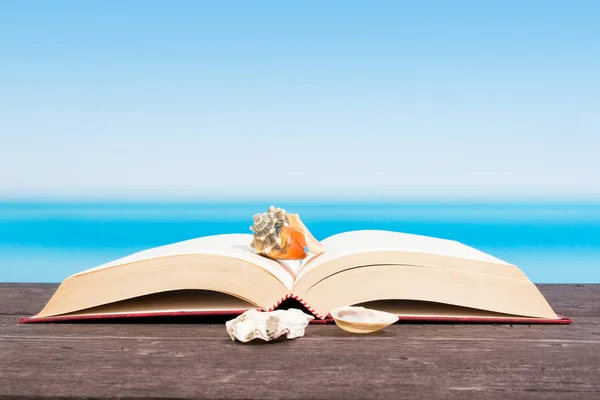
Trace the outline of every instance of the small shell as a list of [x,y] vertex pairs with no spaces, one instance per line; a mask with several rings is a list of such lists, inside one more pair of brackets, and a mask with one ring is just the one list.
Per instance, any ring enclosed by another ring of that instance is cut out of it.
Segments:
[[308,323],[315,318],[297,309],[279,310],[268,312],[261,312],[254,309],[250,309],[234,319],[226,322],[226,329],[232,340],[237,340],[243,342],[248,342],[255,339],[261,339],[265,341],[272,341],[284,335],[287,339],[292,339],[303,336]]
[[303,259],[307,256],[306,247],[311,252],[317,254],[324,252],[323,246],[317,241],[302,222],[297,214],[287,214],[284,209],[278,208],[271,206],[267,213],[253,215],[254,223],[250,228],[253,232],[253,237],[251,245],[255,253],[276,259],[299,260]]
[[343,306],[331,309],[330,314],[338,327],[352,333],[371,333],[382,329],[398,321],[399,317],[394,314],[376,310],[368,309],[363,307],[353,306]]

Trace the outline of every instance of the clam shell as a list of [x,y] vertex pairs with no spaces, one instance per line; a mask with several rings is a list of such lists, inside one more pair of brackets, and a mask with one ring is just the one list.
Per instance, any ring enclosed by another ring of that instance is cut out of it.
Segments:
[[394,314],[357,306],[343,306],[331,309],[330,314],[338,327],[349,332],[356,333],[371,333],[382,329],[398,321],[399,317]]

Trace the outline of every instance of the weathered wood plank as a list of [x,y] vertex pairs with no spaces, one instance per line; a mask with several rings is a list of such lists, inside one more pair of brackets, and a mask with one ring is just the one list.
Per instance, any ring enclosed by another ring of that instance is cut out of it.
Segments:
[[48,299],[56,286],[0,284],[0,397],[158,397],[259,398],[270,397],[301,398],[422,398],[477,399],[516,398],[575,399],[600,398],[600,285],[542,285],[541,289],[554,308],[576,321],[570,326],[530,325],[443,325],[401,324],[388,328],[382,333],[365,336],[350,335],[334,326],[309,326],[305,337],[290,341],[247,345],[231,342],[222,324],[50,324],[18,325],[19,309],[27,315],[35,313]]
[[382,396],[411,392],[444,395],[449,398],[462,397],[465,392],[500,392],[504,394],[545,393],[550,390],[559,390],[563,399],[567,393],[585,394],[600,393],[599,340],[526,339],[507,337],[503,339],[463,335],[464,327],[448,326],[436,335],[425,338],[405,331],[410,327],[396,326],[381,335],[358,337],[348,335],[331,326],[311,326],[307,336],[298,340],[273,344],[247,346],[231,342],[224,334],[221,326],[199,326],[196,336],[179,336],[176,331],[168,336],[146,335],[137,329],[129,336],[58,335],[52,336],[13,335],[1,337],[3,351],[0,359],[5,369],[1,372],[0,385],[9,395],[20,394],[41,395],[45,393],[67,396],[79,393],[95,396],[137,395],[243,397],[311,397],[315,388],[321,387],[319,397],[364,397],[369,395]]
[[[52,378],[45,388],[67,396],[64,385],[75,376],[83,383],[88,372],[96,377],[91,394],[117,395],[112,389],[116,385],[125,391],[129,385],[148,396],[152,394],[158,379],[164,383],[178,381],[175,385],[185,395],[204,394],[197,387],[212,391],[215,382],[224,381],[230,374],[237,379],[230,384],[231,393],[220,392],[222,396],[244,397],[243,385],[255,386],[264,374],[274,376],[265,378],[273,383],[253,394],[285,396],[286,386],[277,386],[277,381],[290,383],[297,380],[315,385],[327,385],[329,390],[344,381],[353,388],[336,388],[346,397],[357,389],[356,382],[367,384],[378,382],[381,386],[373,390],[386,392],[409,381],[414,385],[426,387],[436,381],[443,381],[452,390],[476,390],[484,388],[507,391],[522,390],[575,389],[600,391],[598,356],[600,340],[580,340],[499,338],[458,337],[448,326],[446,331],[426,338],[406,332],[406,327],[398,326],[381,335],[358,337],[347,335],[333,327],[310,326],[309,336],[296,341],[258,346],[245,346],[230,342],[221,327],[201,326],[197,333],[200,337],[172,335],[168,336],[146,335],[136,329],[131,337],[124,336],[58,335],[53,336],[9,335],[0,337],[4,349],[0,361],[11,368],[1,372],[0,387],[16,390],[7,394],[17,394],[30,389],[31,380],[18,380],[24,376],[35,379],[36,374]],[[311,393],[298,387],[306,396]],[[207,382],[196,382],[204,376]]]
[[52,295],[58,286],[58,284],[43,284],[21,283],[0,283],[0,315],[6,314],[28,315],[38,313]]

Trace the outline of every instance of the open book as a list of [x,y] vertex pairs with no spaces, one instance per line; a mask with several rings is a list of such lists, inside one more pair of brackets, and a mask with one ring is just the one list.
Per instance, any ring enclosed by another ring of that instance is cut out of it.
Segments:
[[459,242],[391,231],[365,230],[337,234],[323,240],[324,253],[299,261],[278,261],[255,254],[250,246],[252,234],[226,234],[199,238],[146,250],[73,275],[65,279],[40,313],[21,322],[39,322],[144,316],[223,314],[237,315],[250,308],[269,310],[277,308],[286,299],[294,299],[319,320],[327,319],[330,310],[341,305],[358,305],[395,313],[405,320],[553,323],[570,323],[569,319],[557,315],[537,288],[517,267]]

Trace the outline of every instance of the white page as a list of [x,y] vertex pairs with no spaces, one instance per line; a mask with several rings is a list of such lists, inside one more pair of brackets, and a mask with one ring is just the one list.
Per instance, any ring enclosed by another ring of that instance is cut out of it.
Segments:
[[332,236],[321,241],[325,249],[324,253],[305,260],[297,275],[299,279],[311,270],[326,262],[336,258],[356,254],[378,251],[400,251],[439,255],[504,265],[512,265],[490,255],[455,241],[405,233],[379,230],[362,230],[342,233]]
[[241,260],[256,265],[270,273],[282,282],[286,287],[290,288],[293,284],[295,267],[255,254],[250,244],[252,239],[252,234],[223,234],[198,238],[149,249],[112,261],[74,275],[75,276],[88,273],[93,271],[146,260],[179,255],[199,255],[203,254],[224,256]]

